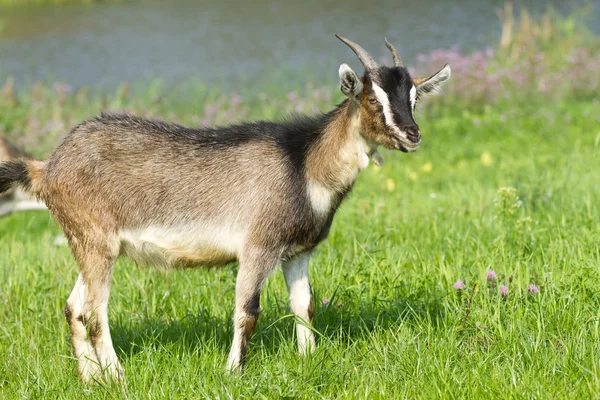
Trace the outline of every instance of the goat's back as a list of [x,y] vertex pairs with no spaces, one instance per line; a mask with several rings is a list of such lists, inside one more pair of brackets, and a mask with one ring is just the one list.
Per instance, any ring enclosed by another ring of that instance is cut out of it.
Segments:
[[[195,130],[173,124],[123,115],[103,115],[74,128],[44,167],[41,195],[69,237],[87,235],[84,227],[96,226],[99,230],[133,236],[132,242],[142,236],[175,243],[188,232],[195,235],[221,235],[219,240],[246,241],[245,235],[251,231],[259,242],[288,240],[280,236],[286,232],[293,236],[299,225],[305,225],[310,208],[307,203],[305,184],[302,171],[278,144],[273,129],[279,129],[277,124],[250,125],[212,130]],[[162,233],[155,232],[157,226]]]

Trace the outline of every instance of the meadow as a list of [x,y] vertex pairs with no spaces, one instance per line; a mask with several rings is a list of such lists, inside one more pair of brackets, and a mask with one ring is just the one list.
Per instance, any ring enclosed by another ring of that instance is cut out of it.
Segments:
[[90,4],[102,2],[115,2],[121,0],[0,0],[0,5],[7,6],[18,6],[41,5],[48,5],[46,4],[61,5],[79,3],[86,4]]
[[[307,358],[298,357],[285,284],[277,270],[266,283],[261,300],[262,310],[243,375],[225,375],[224,367],[231,340],[236,267],[160,272],[121,259],[116,266],[109,312],[112,338],[126,373],[126,384],[85,386],[79,382],[62,310],[78,274],[68,247],[54,245],[60,230],[46,212],[19,213],[0,219],[0,395],[7,398],[600,398],[600,149],[599,40],[578,23],[580,15],[557,16],[550,13],[540,19],[505,14],[502,40],[491,48],[467,54],[451,48],[421,55],[415,73],[450,63],[454,74],[444,94],[418,107],[417,119],[424,137],[420,150],[410,155],[383,150],[384,167],[370,167],[361,174],[352,193],[337,214],[329,238],[315,251],[310,270],[316,302],[315,328],[319,349]],[[343,98],[335,83],[322,88],[305,81],[248,85],[237,92],[225,94],[198,81],[167,89],[158,80],[144,85],[124,85],[110,95],[90,88],[74,89],[65,83],[40,83],[18,90],[7,76],[0,94],[0,130],[40,159],[48,155],[70,127],[104,109],[120,109],[197,126],[223,124],[246,119],[280,119],[293,112],[327,111]]]

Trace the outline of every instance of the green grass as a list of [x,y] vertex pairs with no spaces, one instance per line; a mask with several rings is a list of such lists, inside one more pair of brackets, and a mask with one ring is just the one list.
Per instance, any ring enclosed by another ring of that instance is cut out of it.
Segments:
[[[428,68],[442,67],[445,58],[453,59],[453,77],[443,97],[430,101],[416,117],[425,138],[419,152],[409,155],[384,151],[385,167],[366,169],[336,216],[329,239],[319,246],[311,262],[311,278],[316,298],[315,328],[319,347],[311,357],[298,357],[285,286],[279,270],[266,282],[261,301],[263,310],[249,350],[247,368],[242,376],[227,375],[224,368],[231,340],[236,265],[220,269],[159,272],[120,259],[116,267],[109,310],[112,337],[127,377],[124,386],[83,386],[77,375],[62,310],[78,273],[69,249],[52,244],[61,231],[45,212],[19,213],[0,220],[0,397],[13,398],[394,398],[600,398],[600,121],[597,70],[599,41],[568,19],[523,20],[508,42],[487,58],[439,52],[427,59]],[[192,125],[214,125],[261,118],[278,119],[292,111],[330,110],[343,96],[331,88],[316,88],[297,74],[294,79],[265,79],[269,86],[254,82],[240,88],[240,95],[225,95],[198,82],[188,82],[178,90],[165,90],[159,81],[137,87],[122,86],[115,94],[41,83],[17,90],[9,77],[0,91],[0,129],[39,158],[45,158],[68,129],[104,108],[129,110],[139,115],[154,115]],[[488,270],[498,273],[498,281],[486,280]],[[452,288],[459,279],[467,285],[462,291]],[[536,295],[527,291],[531,283],[540,289]],[[500,296],[501,284],[509,288],[507,297]]]
[[[474,114],[450,106],[417,116],[425,139],[420,151],[411,155],[385,151],[386,166],[365,170],[336,217],[329,239],[318,248],[310,266],[317,303],[315,321],[319,349],[308,358],[298,358],[284,281],[279,270],[268,280],[261,298],[263,311],[249,350],[247,369],[242,376],[229,376],[223,371],[230,343],[236,267],[164,272],[141,268],[124,259],[117,262],[109,311],[113,341],[126,372],[125,386],[83,386],[77,376],[62,310],[78,273],[69,249],[52,245],[60,230],[44,211],[16,214],[0,220],[0,391],[5,398],[383,398],[591,398],[600,394],[599,358],[600,286],[600,139],[598,103],[574,100],[551,102],[503,102]],[[510,290],[506,299],[485,280],[487,270],[495,270]],[[192,118],[185,108],[171,110],[180,121]],[[469,287],[462,292],[451,288],[459,278]],[[538,295],[527,294],[530,282],[540,287]],[[500,187],[516,188],[514,192],[497,193]]]
[[53,5],[76,4],[88,4],[104,2],[116,2],[121,0],[0,0],[0,6],[19,6],[42,5]]

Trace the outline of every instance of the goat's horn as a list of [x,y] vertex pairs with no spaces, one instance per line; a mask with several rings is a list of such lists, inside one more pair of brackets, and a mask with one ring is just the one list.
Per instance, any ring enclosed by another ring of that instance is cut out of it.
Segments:
[[398,52],[394,46],[385,38],[385,43],[388,48],[392,54],[394,65],[398,67],[403,67],[403,64],[400,56]]
[[376,69],[377,65],[371,56],[361,47],[357,44],[341,36],[336,34],[335,36],[353,50],[367,71]]

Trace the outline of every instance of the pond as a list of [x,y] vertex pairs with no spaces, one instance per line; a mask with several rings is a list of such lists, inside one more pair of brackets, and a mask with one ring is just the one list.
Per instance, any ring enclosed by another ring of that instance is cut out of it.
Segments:
[[[293,73],[324,81],[336,78],[339,64],[345,62],[362,71],[351,51],[333,36],[336,32],[359,43],[377,59],[389,55],[383,41],[384,35],[399,49],[406,63],[414,62],[417,53],[458,45],[464,50],[484,47],[497,41],[501,29],[495,10],[503,6],[503,1],[465,0],[454,2],[443,0],[423,0],[418,2],[337,0],[271,1],[264,0],[219,2],[206,0],[142,0],[126,2],[66,5],[18,6],[0,8],[0,79],[12,74],[20,85],[38,79],[62,80],[73,86],[90,85],[111,87],[120,83],[159,77],[172,84],[194,77],[205,82],[235,89],[235,85],[255,78],[268,79],[270,74]],[[530,0],[518,2],[534,14],[541,14],[547,7],[547,2]],[[597,6],[590,21],[595,29],[600,25],[600,16]],[[559,0],[551,2],[559,9],[570,10]]]

